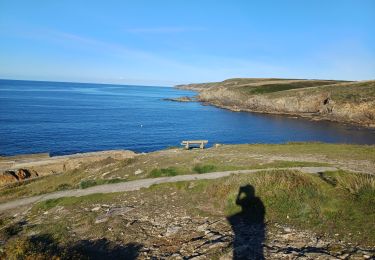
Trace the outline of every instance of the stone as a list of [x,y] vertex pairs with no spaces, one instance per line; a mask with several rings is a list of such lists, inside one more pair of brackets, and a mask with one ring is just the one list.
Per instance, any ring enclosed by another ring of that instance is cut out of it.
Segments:
[[171,226],[169,227],[168,227],[166,232],[165,235],[166,236],[170,236],[177,233],[182,227],[180,226]]
[[108,217],[104,215],[97,217],[95,221],[95,224],[107,222],[108,221]]
[[117,207],[109,209],[109,211],[107,213],[108,216],[114,216],[123,215],[128,212],[134,209],[134,207],[130,207],[127,206],[123,207]]
[[135,175],[139,175],[140,174],[144,172],[140,169],[137,169],[134,173]]
[[287,227],[285,227],[284,230],[285,232],[290,233],[292,231],[291,228]]

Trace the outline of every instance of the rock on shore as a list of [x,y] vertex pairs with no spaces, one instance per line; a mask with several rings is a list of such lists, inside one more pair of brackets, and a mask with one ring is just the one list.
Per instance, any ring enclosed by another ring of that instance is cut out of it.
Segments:
[[134,152],[127,150],[111,150],[105,151],[84,153],[61,156],[50,157],[43,154],[43,156],[31,155],[17,156],[1,157],[0,180],[0,185],[15,182],[46,175],[64,172],[66,171],[75,169],[84,163],[91,163],[109,158],[118,159],[123,159],[132,158],[136,156]]

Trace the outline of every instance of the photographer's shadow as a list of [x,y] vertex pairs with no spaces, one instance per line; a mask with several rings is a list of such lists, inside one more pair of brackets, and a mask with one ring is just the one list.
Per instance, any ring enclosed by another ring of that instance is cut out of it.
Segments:
[[265,212],[265,208],[260,198],[256,197],[254,187],[250,185],[240,187],[236,200],[237,205],[241,206],[242,211],[227,218],[231,226],[234,233],[233,250],[233,259],[264,259],[263,248],[263,244],[265,237],[265,225],[264,220]]

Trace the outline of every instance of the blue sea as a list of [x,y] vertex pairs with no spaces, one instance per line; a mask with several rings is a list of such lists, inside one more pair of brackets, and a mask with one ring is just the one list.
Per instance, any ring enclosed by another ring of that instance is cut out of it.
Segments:
[[207,139],[211,145],[215,143],[233,144],[244,143],[281,143],[295,141],[317,141],[339,143],[375,144],[375,131],[331,122],[315,122],[303,119],[288,118],[284,116],[239,112],[234,112],[198,103],[183,103],[166,101],[162,99],[183,96],[194,96],[194,92],[165,87],[137,86],[98,84],[0,80],[0,155],[11,155],[48,152],[52,155],[60,155],[114,149],[128,149],[138,152],[149,152],[173,146],[179,146],[181,141],[187,139]]

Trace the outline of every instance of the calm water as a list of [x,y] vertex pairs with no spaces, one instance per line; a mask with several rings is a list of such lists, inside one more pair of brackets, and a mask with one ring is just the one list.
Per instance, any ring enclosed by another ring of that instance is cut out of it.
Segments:
[[315,122],[278,116],[233,112],[197,103],[183,103],[163,101],[164,98],[195,94],[192,92],[160,87],[105,85],[95,84],[66,83],[0,80],[0,155],[7,155],[46,152],[56,155],[112,149],[128,149],[140,152],[152,151],[178,145],[182,139],[208,139],[210,143],[279,143],[291,141],[319,141],[337,143],[375,144],[375,131],[326,122]]

